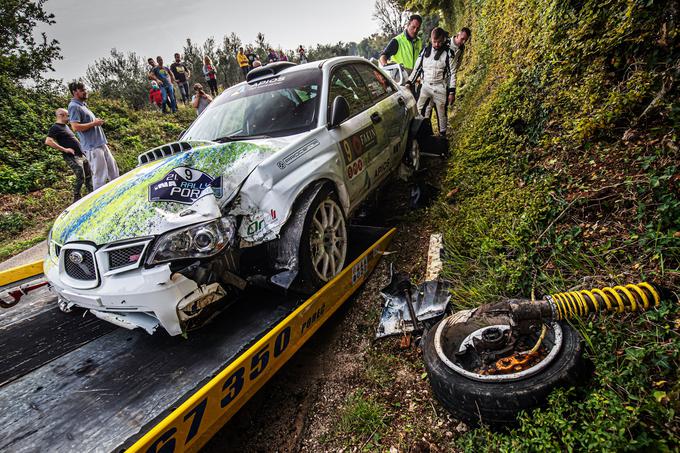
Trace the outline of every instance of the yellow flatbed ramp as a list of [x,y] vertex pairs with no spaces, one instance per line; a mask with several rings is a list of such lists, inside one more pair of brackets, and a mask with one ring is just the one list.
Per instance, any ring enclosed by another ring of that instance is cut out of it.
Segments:
[[351,227],[350,242],[356,247],[350,264],[326,286],[307,299],[284,296],[262,291],[252,291],[207,326],[189,334],[188,339],[168,336],[161,332],[151,337],[139,329],[130,331],[107,324],[92,316],[76,316],[59,312],[54,296],[43,290],[9,309],[0,310],[0,426],[0,451],[120,451],[163,452],[196,451],[211,438],[363,283],[386,249],[395,231],[368,227]]

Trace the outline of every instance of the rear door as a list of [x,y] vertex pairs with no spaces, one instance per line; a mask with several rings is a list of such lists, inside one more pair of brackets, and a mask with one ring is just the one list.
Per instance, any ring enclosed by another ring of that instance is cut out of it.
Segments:
[[329,131],[330,136],[339,146],[345,170],[344,176],[352,208],[363,199],[371,187],[367,167],[370,163],[370,158],[386,145],[377,131],[374,122],[371,118],[373,100],[368,89],[355,69],[349,63],[333,69],[330,79],[328,106],[328,118],[330,118],[333,101],[337,96],[343,96],[347,101],[350,107],[350,118],[339,126]]
[[378,184],[388,176],[390,172],[398,167],[403,151],[402,143],[406,141],[408,116],[405,102],[398,90],[392,84],[377,68],[367,63],[355,63],[354,66],[371,94],[373,105],[371,109],[371,115],[379,115],[380,120],[376,125],[376,129],[379,135],[379,139],[384,145],[368,164],[368,174],[371,185],[374,186]]

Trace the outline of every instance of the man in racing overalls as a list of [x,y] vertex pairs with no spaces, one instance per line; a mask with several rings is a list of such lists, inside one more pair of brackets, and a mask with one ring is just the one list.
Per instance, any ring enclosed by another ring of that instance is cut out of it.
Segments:
[[429,119],[433,105],[437,113],[437,120],[439,127],[440,135],[445,136],[447,123],[447,106],[454,103],[455,97],[456,74],[461,62],[465,43],[469,39],[471,32],[466,26],[455,37],[449,45],[447,34],[441,27],[435,27],[430,34],[431,42],[420,54],[407,83],[413,85],[417,79],[421,76],[422,86],[417,105],[418,111]]

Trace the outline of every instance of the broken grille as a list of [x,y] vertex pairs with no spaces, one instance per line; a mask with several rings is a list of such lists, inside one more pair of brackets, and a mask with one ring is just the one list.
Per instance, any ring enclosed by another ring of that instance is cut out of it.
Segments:
[[112,250],[108,252],[109,268],[110,270],[124,267],[134,264],[138,262],[144,249],[144,243],[130,247]]
[[67,249],[64,254],[64,265],[67,275],[74,279],[86,281],[96,280],[96,273],[93,254],[89,251],[77,249]]

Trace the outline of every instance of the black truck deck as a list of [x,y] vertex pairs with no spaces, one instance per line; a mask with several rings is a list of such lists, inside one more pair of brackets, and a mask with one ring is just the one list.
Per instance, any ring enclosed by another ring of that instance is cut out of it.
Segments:
[[[0,311],[0,343],[3,353],[0,359],[0,451],[116,451],[120,450],[171,451],[195,450],[206,441],[214,430],[225,422],[360,285],[379,259],[393,232],[383,229],[360,227],[351,229],[350,243],[355,246],[345,271],[309,299],[253,290],[204,328],[189,333],[188,338],[169,336],[163,331],[151,336],[140,329],[128,330],[111,325],[85,312],[61,313],[56,304],[56,298],[45,288],[30,294],[14,307]],[[263,347],[268,350],[251,351],[253,346]],[[216,401],[210,392],[222,395]]]

